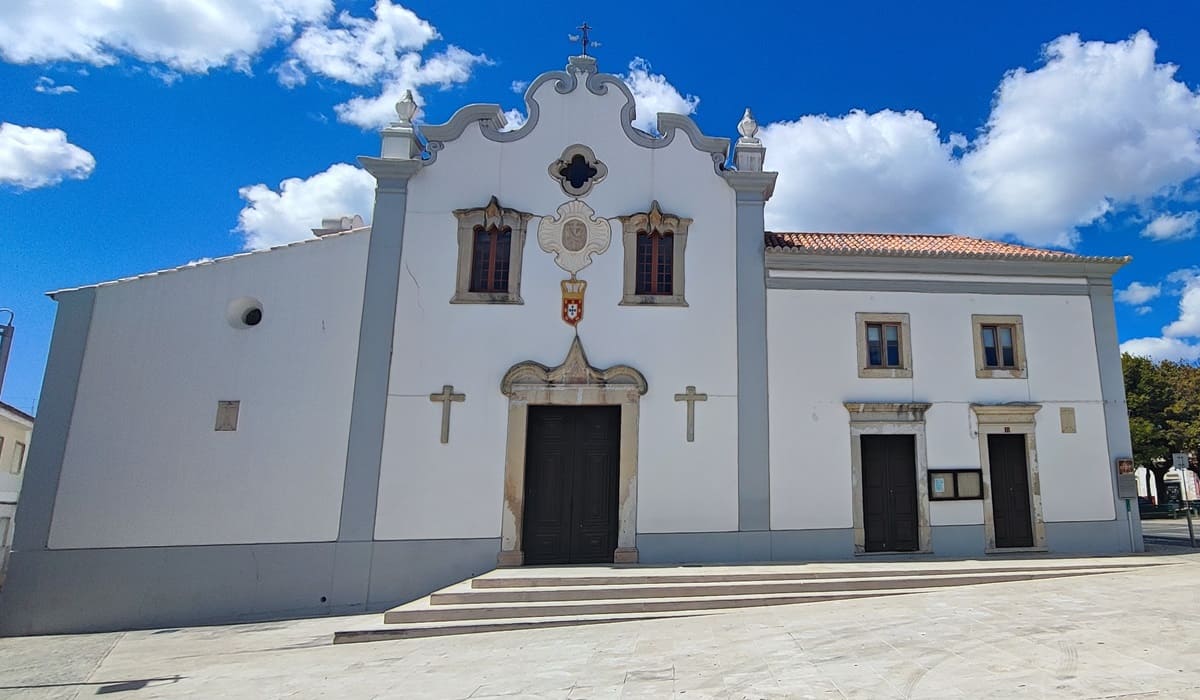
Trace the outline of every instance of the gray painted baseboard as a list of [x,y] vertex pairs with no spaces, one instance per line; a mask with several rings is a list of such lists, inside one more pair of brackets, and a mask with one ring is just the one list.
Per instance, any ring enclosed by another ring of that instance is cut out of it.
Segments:
[[222,623],[373,611],[411,600],[452,583],[493,569],[499,549],[499,538],[480,539],[225,545],[71,550],[36,550],[12,553],[9,574],[0,596],[0,635],[17,635],[90,632]]

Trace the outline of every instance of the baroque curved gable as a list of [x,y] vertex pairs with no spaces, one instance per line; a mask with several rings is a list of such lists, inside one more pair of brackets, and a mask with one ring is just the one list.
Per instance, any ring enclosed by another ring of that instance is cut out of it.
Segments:
[[634,144],[651,149],[663,148],[671,144],[681,131],[695,149],[710,155],[715,172],[720,174],[724,171],[730,148],[730,139],[705,135],[689,116],[661,112],[658,116],[658,137],[633,127],[636,111],[635,98],[625,83],[616,75],[596,72],[596,60],[590,56],[572,56],[565,71],[551,71],[542,74],[528,86],[524,99],[528,119],[520,128],[504,131],[507,122],[499,104],[473,104],[462,107],[444,124],[419,127],[424,143],[423,164],[428,165],[436,162],[438,153],[449,143],[459,138],[472,124],[478,124],[481,134],[488,140],[504,143],[520,140],[537,128],[542,108],[534,94],[546,83],[553,82],[555,92],[562,95],[570,94],[582,86],[594,95],[605,96],[612,85],[625,96],[625,102],[620,111],[620,123],[625,134]]

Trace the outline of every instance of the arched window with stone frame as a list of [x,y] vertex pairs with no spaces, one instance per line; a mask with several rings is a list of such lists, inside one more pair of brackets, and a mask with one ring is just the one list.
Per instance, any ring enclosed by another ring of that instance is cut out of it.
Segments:
[[623,241],[625,252],[623,305],[687,306],[684,291],[684,256],[690,219],[663,213],[657,201],[653,201],[649,211],[620,217],[623,227]]
[[458,220],[458,257],[456,291],[450,303],[494,303],[523,304],[520,292],[521,265],[528,221],[532,218],[532,214],[502,207],[494,195],[485,207],[455,210],[454,214]]

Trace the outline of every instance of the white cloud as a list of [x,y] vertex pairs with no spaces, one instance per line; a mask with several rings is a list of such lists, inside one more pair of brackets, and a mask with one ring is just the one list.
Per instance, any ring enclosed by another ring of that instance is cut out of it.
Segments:
[[1177,271],[1168,276],[1169,281],[1182,282],[1183,286],[1180,296],[1178,319],[1162,328],[1162,336],[1132,339],[1121,344],[1122,352],[1150,357],[1156,360],[1170,359],[1190,361],[1200,359],[1200,269],[1191,268]]
[[651,134],[655,132],[658,113],[663,112],[690,115],[695,113],[701,98],[691,95],[684,96],[660,74],[652,74],[650,65],[644,58],[636,57],[629,64],[629,74],[621,76],[634,95],[636,115],[632,125]]
[[64,179],[85,179],[91,174],[97,164],[91,153],[69,142],[63,130],[20,126],[6,122],[0,124],[0,185],[8,185],[23,189],[32,189],[56,185]]
[[1143,305],[1147,302],[1159,296],[1161,292],[1161,285],[1144,285],[1136,281],[1131,283],[1123,290],[1117,291],[1116,298],[1119,302],[1135,306]]
[[1177,338],[1157,338],[1151,337],[1133,339],[1126,341],[1120,345],[1121,352],[1137,356],[1148,357],[1157,361],[1167,360],[1178,361],[1192,361],[1200,359],[1200,343],[1190,343]]
[[504,112],[506,124],[504,131],[512,131],[520,128],[527,122],[527,117],[521,110],[513,108]]
[[1147,315],[1153,311],[1152,307],[1148,306],[1138,306],[1134,311],[1138,316]]
[[510,86],[511,91],[517,94],[523,94],[529,85],[529,81],[517,80],[513,80]]
[[336,106],[335,111],[341,121],[365,128],[379,128],[395,120],[394,104],[403,97],[406,90],[412,89],[417,103],[422,106],[425,100],[418,89],[424,86],[436,86],[445,89],[469,80],[476,65],[491,63],[485,55],[472,53],[451,44],[445,51],[433,55],[426,59],[416,52],[407,53],[400,57],[397,65],[383,84],[380,94],[372,97],[359,96]]
[[250,60],[263,49],[290,38],[298,26],[323,20],[332,11],[332,0],[172,0],[125,0],[121,2],[98,2],[94,0],[58,0],[52,3],[12,0],[0,3],[0,57],[12,63],[43,63],[67,60],[102,66],[116,63],[122,55],[148,63],[159,63],[182,73],[203,73],[215,67],[229,66],[248,71]]
[[1177,338],[1188,337],[1200,338],[1200,271],[1190,269],[1190,276],[1185,278],[1179,304],[1179,318],[1167,326],[1163,330],[1164,335]]
[[40,76],[35,83],[34,90],[39,93],[54,95],[58,95],[72,93],[77,93],[77,89],[73,86],[69,85],[56,85],[56,81],[47,76]]
[[1200,221],[1200,212],[1193,211],[1177,214],[1162,214],[1154,218],[1143,230],[1141,236],[1155,240],[1180,240],[1192,238],[1197,234],[1197,225]]
[[767,148],[768,167],[781,171],[774,195],[767,208],[767,227],[777,230],[863,231],[895,232],[944,231],[955,228],[954,212],[961,209],[965,196],[960,171],[952,156],[952,146],[939,139],[936,125],[914,110],[902,113],[884,111],[872,114],[856,111],[841,117],[807,116],[795,121],[769,124],[758,134]]
[[298,63],[310,72],[355,85],[363,86],[372,85],[382,76],[395,73],[399,69],[402,53],[424,48],[429,41],[439,37],[435,28],[410,10],[393,4],[388,0],[377,0],[374,6],[374,19],[356,18],[345,10],[337,16],[340,27],[320,26],[309,26],[291,46],[290,51]]
[[768,166],[781,172],[775,197],[768,205],[768,226],[778,229],[945,231],[994,236],[1011,234],[1031,244],[1071,246],[1077,239],[1076,227],[1092,223],[1118,206],[1139,202],[1200,174],[1200,96],[1175,78],[1175,65],[1155,63],[1156,42],[1143,30],[1124,42],[1082,42],[1076,34],[1060,37],[1044,47],[1042,67],[1010,71],[999,85],[988,121],[973,143],[953,134],[942,140],[937,125],[917,112],[852,113],[838,117],[807,117],[764,127],[762,137],[768,148]]
[[263,183],[244,187],[239,190],[239,196],[248,203],[240,212],[237,230],[244,238],[244,246],[247,250],[264,248],[312,237],[311,229],[320,226],[322,219],[336,215],[359,214],[368,220],[373,210],[375,180],[371,175],[362,169],[338,162],[325,170],[306,179],[290,178],[281,182],[277,192]]

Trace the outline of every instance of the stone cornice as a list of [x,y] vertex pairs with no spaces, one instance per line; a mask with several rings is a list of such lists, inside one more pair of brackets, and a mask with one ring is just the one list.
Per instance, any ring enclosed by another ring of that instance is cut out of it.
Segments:
[[380,182],[387,181],[408,180],[421,170],[422,161],[415,159],[405,159],[377,158],[361,156],[357,159],[361,165]]
[[924,422],[926,412],[930,407],[931,403],[909,402],[844,402],[844,406],[849,413],[852,422]]
[[743,194],[758,194],[764,202],[770,199],[773,194],[778,174],[777,172],[762,171],[758,172],[744,172],[728,170],[721,173],[726,181],[738,194],[740,199]]
[[990,424],[1034,423],[1035,414],[1042,408],[1041,404],[1035,403],[1018,402],[1002,404],[971,404],[970,408],[981,425]]
[[1017,275],[1056,277],[1077,277],[1096,278],[1096,283],[1107,283],[1118,270],[1129,262],[1132,258],[1089,258],[1049,260],[1014,256],[958,255],[932,253],[903,255],[862,252],[835,253],[827,251],[811,253],[800,250],[776,247],[768,247],[765,254],[767,269],[797,271],[891,272],[997,275]]

